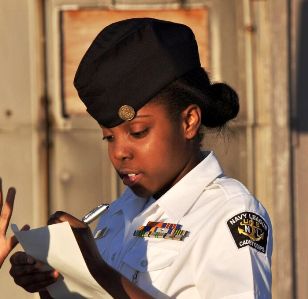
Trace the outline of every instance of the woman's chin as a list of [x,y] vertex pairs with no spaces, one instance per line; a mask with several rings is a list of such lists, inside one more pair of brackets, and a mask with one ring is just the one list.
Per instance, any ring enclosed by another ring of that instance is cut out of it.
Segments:
[[153,191],[151,191],[147,189],[142,186],[138,185],[133,185],[135,186],[131,186],[130,188],[136,196],[147,199],[152,196],[153,196]]

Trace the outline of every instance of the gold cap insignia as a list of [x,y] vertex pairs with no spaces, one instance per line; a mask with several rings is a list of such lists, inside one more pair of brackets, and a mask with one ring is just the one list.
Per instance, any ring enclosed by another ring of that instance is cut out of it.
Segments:
[[118,111],[118,114],[121,119],[127,121],[132,120],[135,116],[136,113],[135,112],[134,108],[128,105],[124,105],[120,107]]

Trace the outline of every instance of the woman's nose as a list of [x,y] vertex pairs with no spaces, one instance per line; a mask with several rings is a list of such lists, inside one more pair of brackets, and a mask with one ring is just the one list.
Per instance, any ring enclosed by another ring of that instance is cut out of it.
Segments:
[[128,141],[124,139],[117,139],[112,145],[112,150],[111,148],[112,154],[112,156],[117,160],[122,160],[120,161],[132,159],[133,155],[133,151],[131,146],[130,146]]

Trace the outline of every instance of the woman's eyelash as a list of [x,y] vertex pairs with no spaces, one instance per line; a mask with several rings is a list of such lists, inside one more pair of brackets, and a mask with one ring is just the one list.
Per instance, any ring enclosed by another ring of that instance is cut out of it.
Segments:
[[129,133],[134,137],[140,138],[144,136],[148,133],[148,129],[144,129],[144,130],[133,132]]
[[103,135],[102,140],[105,141],[109,142],[113,140],[113,136],[111,135],[107,135],[109,136],[104,136]]
[[[140,138],[145,137],[149,130],[147,127],[146,129],[138,131],[133,131],[129,133],[129,134],[135,138]],[[114,140],[114,136],[112,135],[106,135],[108,136],[103,136],[102,139],[103,141],[112,142]]]

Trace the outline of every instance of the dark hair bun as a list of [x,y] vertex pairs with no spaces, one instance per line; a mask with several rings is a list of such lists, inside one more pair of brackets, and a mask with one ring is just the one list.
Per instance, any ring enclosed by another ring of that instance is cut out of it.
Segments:
[[223,127],[230,120],[236,117],[239,111],[239,101],[237,93],[228,85],[224,83],[215,83],[208,86],[210,87],[208,93],[209,93],[206,97],[206,102],[205,107],[203,112],[202,110],[202,123],[207,127],[214,128],[219,127]]

